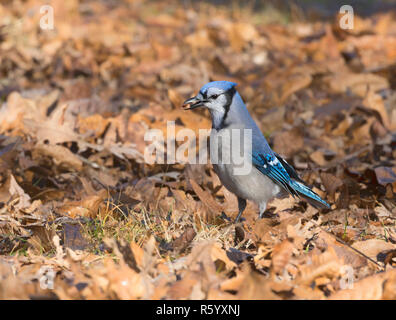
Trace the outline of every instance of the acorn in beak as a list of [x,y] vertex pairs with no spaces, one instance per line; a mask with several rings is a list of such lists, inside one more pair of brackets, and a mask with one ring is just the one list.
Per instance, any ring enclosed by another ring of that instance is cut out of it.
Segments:
[[[184,110],[190,110],[203,106],[206,101],[207,100],[201,100],[195,96],[195,97],[190,98],[185,101],[184,100],[183,106],[182,106]],[[191,107],[186,107],[189,105]]]

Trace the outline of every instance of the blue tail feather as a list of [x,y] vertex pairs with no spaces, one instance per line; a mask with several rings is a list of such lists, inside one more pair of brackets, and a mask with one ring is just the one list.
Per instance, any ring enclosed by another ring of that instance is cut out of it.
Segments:
[[316,207],[325,208],[329,209],[331,207],[330,206],[327,202],[320,198],[320,196],[313,191],[308,187],[301,183],[292,179],[290,181],[290,185],[298,194],[298,195],[303,197],[312,205]]
[[253,163],[259,171],[267,176],[290,193],[293,197],[296,196],[302,197],[312,205],[321,208],[330,208],[330,205],[326,201],[322,200],[318,194],[317,194],[304,184],[295,171],[289,164],[278,155],[274,154],[269,154],[253,153]]

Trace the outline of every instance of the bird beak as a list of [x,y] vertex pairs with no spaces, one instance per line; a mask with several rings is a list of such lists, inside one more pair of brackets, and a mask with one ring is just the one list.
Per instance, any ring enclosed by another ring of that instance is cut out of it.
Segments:
[[[187,99],[183,104],[183,109],[186,110],[190,110],[203,106],[205,101],[201,100],[200,99],[196,97],[194,97]],[[190,107],[189,108],[186,106],[190,105]]]

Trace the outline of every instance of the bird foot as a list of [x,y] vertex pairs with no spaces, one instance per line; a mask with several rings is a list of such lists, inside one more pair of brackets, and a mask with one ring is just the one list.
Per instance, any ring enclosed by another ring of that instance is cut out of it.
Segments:
[[[230,222],[233,220],[223,212],[222,213],[220,217],[221,218],[228,221],[229,222]],[[239,216],[232,222],[235,224],[239,222],[242,222],[246,220],[245,218]]]
[[234,224],[238,224],[237,223],[246,221],[246,219],[242,217],[238,217],[234,220]]
[[228,217],[223,211],[220,217],[221,218],[230,222],[232,221],[230,217]]
[[259,219],[266,218],[273,218],[278,217],[278,214],[266,211],[262,213],[260,213],[259,218]]

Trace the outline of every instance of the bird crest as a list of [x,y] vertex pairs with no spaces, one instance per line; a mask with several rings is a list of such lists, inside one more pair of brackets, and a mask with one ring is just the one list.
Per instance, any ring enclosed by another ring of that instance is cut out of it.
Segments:
[[217,88],[222,90],[227,91],[236,86],[238,84],[233,82],[227,81],[213,81],[204,85],[201,89],[201,93],[206,93],[206,91],[210,88]]

